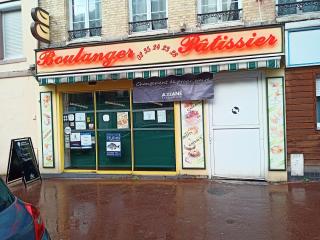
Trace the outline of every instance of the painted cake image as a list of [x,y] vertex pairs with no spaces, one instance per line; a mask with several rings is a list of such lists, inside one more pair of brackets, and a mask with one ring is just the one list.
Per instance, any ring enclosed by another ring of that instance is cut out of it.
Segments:
[[185,118],[186,123],[190,125],[194,125],[198,123],[201,118],[201,117],[198,111],[194,110],[189,111],[186,115]]

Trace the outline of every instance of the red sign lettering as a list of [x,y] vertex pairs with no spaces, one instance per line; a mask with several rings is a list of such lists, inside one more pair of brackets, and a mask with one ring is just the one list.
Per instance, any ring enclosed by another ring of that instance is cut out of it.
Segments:
[[198,53],[203,53],[219,51],[230,50],[242,49],[246,48],[249,49],[255,47],[269,46],[273,46],[277,41],[276,37],[271,34],[267,38],[263,36],[259,36],[254,32],[250,38],[246,39],[242,37],[238,39],[231,38],[227,36],[220,35],[216,36],[213,40],[210,41],[206,38],[201,39],[201,35],[196,34],[187,36],[181,40],[180,45],[181,45],[178,49],[179,53],[186,54],[195,51]]
[[133,58],[135,55],[132,49],[116,51],[110,51],[105,53],[101,52],[97,53],[86,53],[82,46],[77,53],[73,55],[57,56],[55,50],[49,50],[42,52],[39,56],[37,61],[37,65],[41,66],[60,65],[83,64],[102,63],[102,66],[107,67],[111,66],[115,63],[120,60],[129,59]]

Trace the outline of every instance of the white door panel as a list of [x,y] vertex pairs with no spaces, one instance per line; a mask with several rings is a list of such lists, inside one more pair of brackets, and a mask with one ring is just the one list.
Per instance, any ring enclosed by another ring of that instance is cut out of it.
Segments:
[[260,138],[259,129],[221,129],[219,130],[214,130],[213,137],[213,143],[215,164],[214,175],[222,177],[249,178],[262,178],[261,172],[260,149]]
[[248,78],[250,79],[236,80],[229,80],[225,79],[221,80],[217,80],[215,83],[215,95],[213,101],[213,128],[221,126],[230,126],[251,125],[255,125],[259,124],[259,99],[258,82],[256,78]]
[[262,111],[263,105],[262,82],[258,74],[250,72],[217,75],[215,81],[215,94],[214,99],[210,102],[211,108],[210,119],[211,117],[211,141],[212,153],[211,163],[212,175],[220,177],[233,178],[263,179],[265,176],[265,168],[264,153],[263,149],[264,145],[264,133]]

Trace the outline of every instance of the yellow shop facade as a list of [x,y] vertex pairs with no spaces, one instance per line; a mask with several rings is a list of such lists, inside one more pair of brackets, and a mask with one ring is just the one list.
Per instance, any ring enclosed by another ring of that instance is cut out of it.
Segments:
[[[41,136],[41,158],[40,165],[42,173],[79,173],[108,174],[149,175],[171,176],[190,175],[212,177],[249,178],[271,180],[286,179],[285,132],[284,121],[273,122],[269,105],[279,100],[281,108],[277,109],[281,119],[284,120],[283,83],[283,69],[281,69],[281,59],[283,55],[282,30],[281,26],[271,26],[267,28],[249,28],[230,31],[189,34],[184,33],[172,36],[132,39],[124,41],[74,45],[60,48],[46,48],[36,50],[36,73],[40,91]],[[217,127],[215,120],[223,114],[222,109],[234,95],[252,102],[257,102],[257,112],[261,120],[261,129],[256,131],[258,138],[248,130],[230,145],[222,138],[229,133],[233,136],[237,136],[237,131],[222,133],[219,129],[231,129],[234,122],[241,128],[254,128],[238,120],[249,103],[232,103],[227,111],[231,115],[229,127]],[[233,158],[229,153],[238,146],[240,156],[236,161],[241,163],[247,156],[246,149],[241,156],[243,138],[253,139],[253,145],[262,149],[257,155],[259,167],[256,174],[250,170],[250,163],[242,163],[248,167],[237,171],[236,163],[230,161],[230,173],[222,171],[225,163],[220,166],[216,165],[220,161],[228,161]],[[277,133],[277,141],[272,140],[273,123],[280,129]],[[256,90],[249,80],[248,85],[242,85],[249,79],[254,79]],[[242,87],[255,96],[250,97]],[[274,87],[277,94],[271,95]],[[233,89],[239,85],[240,91]],[[216,138],[221,143],[214,143]]]

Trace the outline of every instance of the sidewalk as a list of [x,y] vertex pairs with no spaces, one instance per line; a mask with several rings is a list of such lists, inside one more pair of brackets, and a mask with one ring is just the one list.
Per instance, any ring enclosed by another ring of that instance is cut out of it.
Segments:
[[53,240],[68,239],[110,239],[114,240],[137,239],[161,239],[202,240],[207,239],[254,240],[271,239],[282,240],[320,239],[320,183],[302,183],[271,185],[264,183],[234,182],[218,182],[206,180],[147,180],[71,179],[45,179],[42,184],[38,183],[32,185],[26,190],[21,186],[11,187],[14,193],[22,199],[39,207]]

